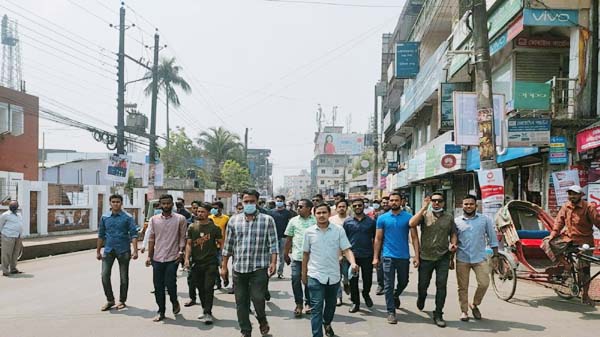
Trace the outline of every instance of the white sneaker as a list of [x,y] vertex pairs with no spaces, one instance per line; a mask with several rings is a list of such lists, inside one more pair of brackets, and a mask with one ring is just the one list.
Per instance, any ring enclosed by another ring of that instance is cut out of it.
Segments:
[[213,324],[213,318],[211,314],[206,314],[205,317],[205,321],[204,321],[206,325],[210,325]]
[[197,318],[200,320],[206,319],[205,318],[205,316],[207,316],[202,313],[200,313]]

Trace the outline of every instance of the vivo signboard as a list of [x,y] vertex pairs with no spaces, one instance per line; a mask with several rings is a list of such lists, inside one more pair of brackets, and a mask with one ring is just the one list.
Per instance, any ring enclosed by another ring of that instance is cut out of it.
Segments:
[[524,24],[527,26],[561,26],[566,27],[579,25],[579,10],[561,9],[551,9],[529,8],[525,8],[523,11]]

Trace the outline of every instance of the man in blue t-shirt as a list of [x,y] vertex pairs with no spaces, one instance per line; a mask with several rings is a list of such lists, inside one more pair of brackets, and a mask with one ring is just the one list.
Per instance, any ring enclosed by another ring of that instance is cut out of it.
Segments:
[[[380,262],[379,260],[381,251],[384,276],[384,289],[386,304],[388,315],[387,320],[389,324],[397,324],[396,313],[396,309],[400,309],[400,299],[399,297],[408,284],[409,278],[409,263],[410,255],[408,243],[409,229],[410,231],[409,221],[412,216],[404,210],[401,205],[401,198],[400,193],[390,193],[389,200],[390,211],[378,217],[376,227],[376,236],[375,241],[373,265],[377,266]],[[419,260],[419,239],[413,237],[412,242],[415,253],[415,257],[413,261],[414,266],[418,268]],[[395,276],[399,280],[396,289],[394,290]]]

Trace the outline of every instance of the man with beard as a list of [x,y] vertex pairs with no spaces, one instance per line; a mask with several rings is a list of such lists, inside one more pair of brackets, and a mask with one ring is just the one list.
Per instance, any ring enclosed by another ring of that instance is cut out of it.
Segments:
[[[373,265],[376,266],[380,263],[380,253],[381,251],[384,275],[384,288],[387,313],[388,313],[387,320],[388,324],[397,324],[396,313],[396,309],[400,309],[400,296],[408,284],[409,278],[409,271],[410,253],[408,244],[409,240],[409,221],[412,216],[401,208],[401,197],[399,193],[395,192],[390,194],[390,204],[391,210],[378,218],[375,242]],[[418,268],[419,258],[419,242],[413,238],[412,242],[415,253],[415,257],[413,261],[414,266]],[[393,288],[397,277],[398,283],[396,289]]]
[[181,309],[177,297],[177,286],[176,281],[177,267],[179,262],[183,260],[184,251],[186,244],[186,235],[187,223],[184,216],[173,212],[173,196],[166,194],[160,197],[159,201],[161,205],[162,213],[158,215],[154,215],[149,222],[149,229],[148,256],[146,262],[147,267],[152,266],[153,270],[153,280],[155,292],[155,299],[159,308],[158,315],[153,319],[156,323],[165,319],[165,288],[166,286],[173,308],[173,314],[177,315]]
[[[492,220],[486,216],[476,212],[477,208],[476,197],[472,195],[466,195],[463,199],[463,214],[455,218],[458,240],[456,272],[458,287],[458,294],[461,312],[461,321],[469,321],[468,310],[470,306],[474,318],[479,321],[482,317],[478,306],[481,304],[490,282],[490,273],[486,250],[486,244],[489,244],[493,251],[492,263],[496,266],[498,255],[498,242],[494,225]],[[477,282],[477,288],[472,303],[468,303],[468,292],[470,273],[472,269],[475,274]]]
[[434,192],[431,197],[427,196],[423,202],[423,206],[410,221],[411,232],[418,236],[417,227],[421,227],[420,257],[419,270],[418,285],[417,308],[423,311],[428,289],[434,270],[436,274],[436,299],[435,297],[436,308],[433,314],[433,320],[438,327],[445,327],[446,323],[443,318],[443,309],[445,302],[447,290],[447,283],[450,266],[450,262],[453,253],[456,249],[457,241],[456,228],[453,217],[444,211],[444,195],[438,192]]
[[[587,244],[594,247],[593,225],[600,229],[600,215],[597,211],[596,206],[587,202],[582,200],[583,192],[582,188],[578,185],[574,185],[567,189],[569,202],[562,206],[558,214],[552,231],[549,238],[551,240],[560,235],[563,242],[571,242],[577,245]],[[591,271],[589,262],[583,261],[579,261],[578,268],[583,276],[582,281],[587,282],[591,276]],[[582,299],[583,304],[594,305],[588,294],[589,286],[589,282],[582,290]],[[583,253],[591,254],[592,250]],[[561,234],[561,232],[566,226],[566,230]]]
[[[347,218],[344,222],[343,227],[352,247],[351,249],[355,258],[356,264],[359,266],[362,273],[363,285],[362,295],[365,301],[366,306],[370,308],[374,305],[370,295],[370,291],[372,283],[373,265],[373,243],[376,228],[375,221],[369,217],[364,212],[364,205],[363,200],[359,199],[352,200],[352,208],[354,212],[354,216]],[[358,311],[360,307],[360,303],[358,274],[350,280],[350,288],[352,305],[349,310],[350,314]]]
[[218,273],[218,260],[217,255],[219,251],[218,244],[222,241],[223,237],[221,229],[214,224],[208,217],[208,215],[213,206],[206,203],[201,203],[197,210],[195,222],[189,226],[187,233],[187,238],[185,260],[185,267],[192,274],[191,289],[199,289],[199,296],[203,311],[197,318],[204,319],[206,325],[213,324],[212,312],[214,293],[214,281]]

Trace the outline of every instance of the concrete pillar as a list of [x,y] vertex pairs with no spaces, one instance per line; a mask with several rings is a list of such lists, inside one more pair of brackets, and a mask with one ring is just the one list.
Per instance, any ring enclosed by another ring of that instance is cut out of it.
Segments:
[[30,235],[30,216],[31,218],[30,208],[31,206],[30,199],[31,181],[22,180],[17,182],[17,198],[20,208],[23,221],[23,236],[26,237]]
[[38,233],[41,235],[48,235],[48,182],[42,181],[36,181],[38,182],[33,182],[35,189],[38,193],[38,214],[37,218],[38,224]]
[[90,213],[89,230],[98,230],[98,185],[87,185],[88,195],[88,207],[91,207]]

